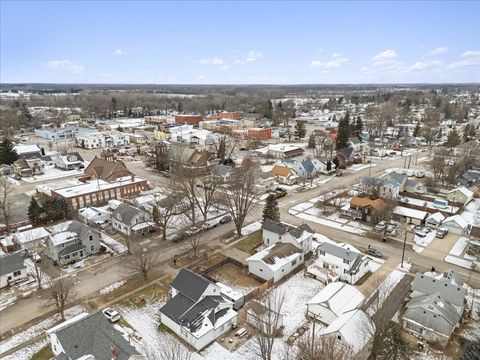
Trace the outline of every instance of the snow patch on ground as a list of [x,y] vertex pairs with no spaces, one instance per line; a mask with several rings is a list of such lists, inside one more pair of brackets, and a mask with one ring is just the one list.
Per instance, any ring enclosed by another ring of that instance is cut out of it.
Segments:
[[461,256],[465,249],[468,244],[469,239],[465,237],[462,237],[458,239],[458,240],[452,248],[449,253],[449,255],[456,256]]
[[376,164],[355,164],[350,167],[350,170],[357,172],[368,168],[371,166],[371,167],[375,167],[378,165]]
[[467,260],[459,258],[449,255],[447,255],[444,259],[445,262],[453,264],[464,268],[471,269],[472,265],[472,261]]
[[30,360],[33,356],[35,354],[48,344],[46,340],[41,340],[39,341],[34,343],[30,345],[20,349],[13,353],[9,355],[2,358],[4,360]]
[[0,311],[2,311],[7,307],[14,304],[17,298],[13,289],[5,289],[0,291]]
[[401,264],[402,265],[401,263],[395,268],[402,271],[410,272],[412,264],[410,262],[404,261],[403,266],[402,268]]
[[126,283],[126,280],[121,280],[101,289],[100,292],[100,294],[104,295],[109,293],[122,286]]
[[101,242],[114,253],[119,254],[123,253],[127,251],[127,247],[111,237],[102,232],[101,235]]
[[360,228],[351,226],[345,224],[345,225],[340,224],[337,222],[325,219],[319,218],[318,217],[303,213],[300,213],[296,215],[296,216],[305,220],[310,221],[326,226],[342,230],[346,232],[355,234],[359,235],[363,235],[367,232],[366,231]]
[[242,236],[248,235],[256,231],[261,229],[262,225],[263,224],[259,221],[257,221],[242,228],[241,233],[242,231]]
[[413,245],[413,250],[418,253],[421,253],[424,249],[426,247],[433,241],[435,237],[435,232],[433,231],[428,232],[425,237],[421,237],[417,235],[415,235],[414,239],[415,245]]
[[380,285],[378,289],[373,293],[367,301],[367,304],[374,295],[376,298],[372,303],[367,310],[367,313],[372,316],[380,309],[385,301],[393,290],[397,285],[403,278],[405,276],[405,272],[397,270],[394,270],[388,275]]
[[[37,324],[32,326],[28,329],[11,337],[8,339],[0,343],[0,355],[5,352],[22,344],[37,336],[41,335],[60,321],[60,317],[57,313],[55,315]],[[65,317],[67,320],[72,318],[80,314],[86,310],[83,306],[76,306],[65,310]]]

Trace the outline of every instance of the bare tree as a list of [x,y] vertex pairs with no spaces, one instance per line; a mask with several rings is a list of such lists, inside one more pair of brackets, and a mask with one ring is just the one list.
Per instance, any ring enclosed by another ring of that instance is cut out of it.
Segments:
[[197,207],[200,211],[203,217],[203,221],[207,221],[209,211],[211,207],[215,204],[216,200],[217,191],[220,183],[220,178],[216,176],[212,176],[203,179],[203,186],[197,190],[197,195],[194,197]]
[[155,197],[154,221],[156,222],[162,233],[162,239],[166,240],[167,236],[167,232],[171,227],[171,221],[173,217],[182,214],[179,204],[181,200],[178,194],[167,195],[167,198],[161,198]]
[[127,251],[128,255],[132,255],[133,253],[132,249],[134,242],[138,240],[139,236],[138,234],[134,233],[134,232],[130,227],[129,232],[129,233],[125,238],[125,243],[127,247]]
[[204,240],[199,232],[196,234],[192,234],[187,236],[183,241],[183,246],[185,250],[191,252],[194,258],[198,258],[200,249],[203,244]]
[[249,158],[245,158],[241,167],[233,169],[232,174],[228,182],[222,187],[223,193],[219,201],[226,209],[232,217],[236,227],[237,235],[241,236],[241,230],[247,215],[252,208],[259,196],[257,188],[258,172],[258,165]]
[[281,334],[282,320],[282,309],[285,298],[285,293],[278,290],[275,290],[268,294],[260,301],[251,302],[247,312],[247,321],[253,326],[254,330],[252,349],[257,356],[264,360],[273,360],[273,349],[276,337],[277,337]]
[[130,263],[130,265],[133,271],[142,275],[145,282],[148,280],[148,276],[151,270],[154,265],[153,257],[151,253],[145,250],[148,249],[143,249],[133,254],[133,258]]
[[236,148],[238,141],[234,138],[233,138],[226,134],[216,134],[216,136],[212,146],[215,152],[217,160],[218,158],[221,164],[226,160],[231,158],[232,155]]
[[1,210],[3,220],[6,226],[7,231],[8,233],[9,229],[11,214],[12,198],[11,200],[12,183],[4,176],[0,176],[0,212]]
[[430,162],[430,166],[432,170],[434,176],[434,180],[436,181],[441,180],[443,184],[443,182],[445,178],[446,173],[445,158],[445,151],[439,151],[434,155],[432,160]]
[[176,191],[183,195],[183,201],[178,205],[182,208],[182,212],[190,219],[192,225],[195,225],[197,220],[196,216],[197,214],[197,185],[200,185],[200,178],[195,169],[180,165],[176,165],[172,170],[172,174],[173,186]]
[[145,345],[142,352],[146,355],[149,360],[192,360],[192,352],[178,340],[169,334],[166,334],[161,337],[156,337],[154,341],[147,344],[149,345]]
[[57,311],[60,315],[62,320],[66,320],[65,319],[64,313],[66,304],[74,299],[76,295],[73,288],[74,287],[74,283],[71,278],[67,277],[62,277],[57,279],[49,281],[50,288],[49,289],[51,302],[55,305]]
[[306,332],[298,341],[297,345],[298,347],[297,360],[352,360],[354,356],[353,352],[335,336],[331,334],[325,335],[317,335],[312,332]]

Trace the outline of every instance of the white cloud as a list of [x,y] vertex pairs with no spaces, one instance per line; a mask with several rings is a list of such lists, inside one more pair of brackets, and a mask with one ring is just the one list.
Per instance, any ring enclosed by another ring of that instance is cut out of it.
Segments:
[[84,66],[79,64],[77,64],[69,60],[50,60],[44,63],[43,62],[43,66],[52,69],[63,72],[75,74],[82,74],[84,70]]
[[208,65],[222,65],[223,63],[223,59],[219,58],[212,58],[210,59],[202,59],[198,62],[201,64]]
[[461,56],[461,57],[466,58],[471,58],[480,57],[480,51],[468,51],[464,52]]
[[228,70],[229,69],[229,65],[223,65],[225,66],[221,66],[220,69],[223,70]]
[[380,53],[373,57],[373,61],[376,62],[381,62],[388,61],[397,57],[397,54],[395,50],[390,49]]
[[329,61],[325,63],[319,60],[315,60],[311,62],[311,66],[314,67],[334,68],[339,67],[344,63],[348,61],[349,59],[338,53],[333,53],[332,56],[332,60]]
[[117,49],[114,53],[115,56],[120,56],[125,54],[126,53],[122,50],[120,49]]
[[434,56],[442,54],[447,52],[448,51],[448,47],[437,47],[437,48],[430,50],[425,53],[426,56]]
[[443,61],[438,60],[435,60],[431,61],[417,62],[408,69],[410,70],[426,70],[437,69],[442,66],[444,65]]
[[245,58],[243,59],[237,59],[235,62],[235,64],[244,64],[247,62],[253,62],[263,57],[263,54],[259,51],[252,50],[247,53]]
[[207,78],[203,75],[199,75],[201,76],[197,76],[197,80],[204,80]]

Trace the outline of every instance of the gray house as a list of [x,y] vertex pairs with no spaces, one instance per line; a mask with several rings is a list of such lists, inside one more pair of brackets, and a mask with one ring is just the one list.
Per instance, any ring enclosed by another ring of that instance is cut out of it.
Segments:
[[127,340],[122,333],[118,331],[116,327],[108,321],[102,312],[96,312],[91,314],[83,313],[72,319],[62,323],[46,331],[47,340],[50,344],[52,352],[55,355],[54,360],[82,359],[110,359],[121,360],[148,359],[144,356],[140,355],[132,345]]
[[92,254],[98,253],[100,249],[100,242],[101,234],[94,229],[80,222],[73,220],[56,225],[48,229],[51,235],[46,241],[45,253],[53,260],[62,265],[80,260]]
[[23,252],[18,252],[7,255],[0,256],[0,288],[6,287],[8,285],[24,279],[27,277],[27,271],[22,253]]
[[446,273],[440,278],[431,277],[421,273],[417,273],[411,287],[412,291],[403,316],[402,326],[404,330],[418,336],[421,336],[428,341],[435,342],[446,345],[453,331],[458,325],[464,309],[465,301],[466,289],[462,287],[461,281],[455,276],[453,272]]

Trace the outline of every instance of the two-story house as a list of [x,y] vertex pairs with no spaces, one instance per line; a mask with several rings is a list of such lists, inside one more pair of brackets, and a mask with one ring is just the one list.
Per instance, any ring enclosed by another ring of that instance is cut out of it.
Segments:
[[395,199],[398,197],[400,189],[400,185],[396,179],[388,179],[372,177],[364,177],[362,180],[362,186],[365,193],[372,196],[377,198],[390,199]]
[[23,280],[27,278],[27,268],[24,262],[23,252],[16,252],[14,253],[0,256],[0,289],[7,286]]
[[187,269],[181,269],[177,276],[171,285],[170,299],[160,310],[160,321],[178,336],[197,350],[200,350],[231,329],[233,325],[237,323],[237,313],[233,308],[233,303],[225,299],[221,294],[221,290],[219,286],[203,277]]
[[60,154],[53,156],[53,162],[55,167],[64,170],[69,170],[80,169],[84,168],[84,160],[78,152],[69,152],[71,153]]
[[325,276],[320,277],[319,280],[327,282],[340,280],[352,284],[354,284],[367,273],[371,272],[370,263],[371,259],[367,256],[360,253],[357,249],[350,245],[345,243],[336,245],[325,242],[316,248],[318,257],[310,267],[315,267],[315,269],[325,269]]
[[36,157],[25,159],[27,158],[21,158],[17,160],[13,163],[13,169],[15,173],[19,176],[24,177],[28,177],[43,174],[43,168],[41,159]]
[[151,231],[154,225],[152,221],[152,216],[147,212],[140,209],[124,203],[121,203],[114,211],[112,215],[112,225],[114,229],[128,236],[138,234],[145,234]]
[[45,254],[53,260],[61,265],[80,260],[92,254],[100,252],[100,242],[101,234],[94,229],[77,221],[73,220],[62,223],[49,228],[51,236],[46,239]]
[[385,202],[380,198],[373,200],[367,197],[357,197],[355,196],[350,200],[350,204],[349,208],[342,209],[342,214],[358,219],[372,223],[377,223],[382,216],[384,211],[387,206]]
[[284,223],[266,219],[262,226],[262,237],[263,243],[267,246],[281,242],[282,243],[289,243],[295,246],[305,254],[312,251],[312,238],[314,231],[306,224],[297,227]]

